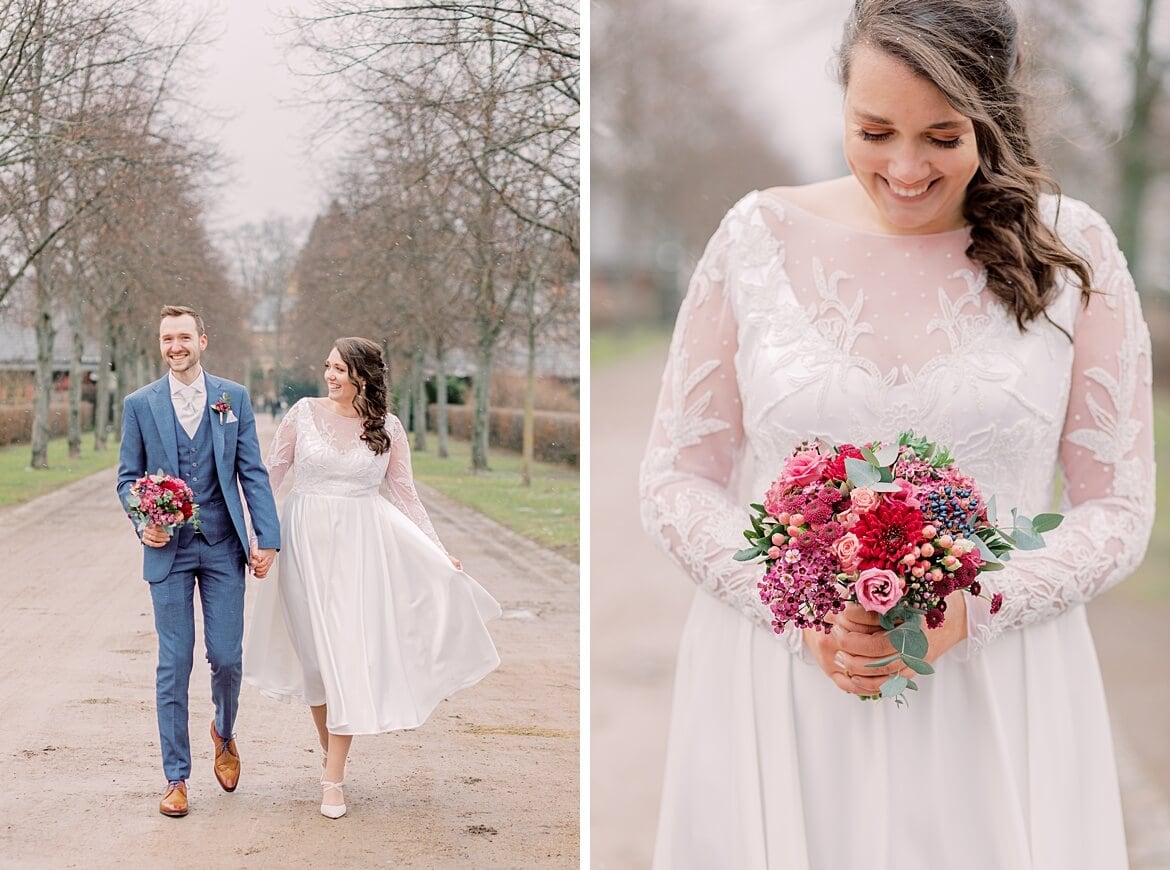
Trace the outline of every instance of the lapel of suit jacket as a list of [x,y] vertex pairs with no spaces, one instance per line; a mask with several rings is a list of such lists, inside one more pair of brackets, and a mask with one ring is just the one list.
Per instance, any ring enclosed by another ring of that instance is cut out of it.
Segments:
[[[149,395],[149,403],[153,414],[166,456],[171,463],[171,467],[165,470],[172,475],[178,475],[178,448],[175,427],[177,421],[170,392],[168,376],[164,375],[160,380],[156,381]],[[145,472],[150,475],[159,470],[147,468]]]
[[211,406],[217,401],[225,390],[221,381],[208,373],[204,369],[205,385],[207,398],[206,407],[210,416],[209,423],[211,430],[213,442],[213,448],[217,471],[221,487],[226,494],[231,481],[224,457],[225,435],[226,425],[221,422],[219,413],[211,410]]

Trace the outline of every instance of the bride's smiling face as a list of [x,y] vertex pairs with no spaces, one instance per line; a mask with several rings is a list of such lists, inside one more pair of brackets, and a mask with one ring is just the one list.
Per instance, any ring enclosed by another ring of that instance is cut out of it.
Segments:
[[898,58],[861,44],[855,49],[845,96],[845,158],[875,208],[878,224],[887,232],[901,234],[935,233],[958,229],[966,224],[961,213],[968,185],[980,166],[972,121],[955,110],[936,86],[917,74]]
[[328,392],[328,398],[341,405],[351,405],[358,389],[349,376],[348,367],[335,347],[330,353],[325,363],[324,378]]

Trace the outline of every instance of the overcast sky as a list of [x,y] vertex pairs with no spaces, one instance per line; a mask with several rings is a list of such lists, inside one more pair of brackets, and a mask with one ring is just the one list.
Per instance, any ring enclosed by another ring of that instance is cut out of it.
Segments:
[[302,82],[289,71],[284,56],[286,38],[279,35],[289,27],[279,14],[292,6],[306,11],[312,4],[307,0],[203,0],[191,6],[212,10],[211,34],[218,37],[213,44],[198,48],[198,58],[208,75],[192,87],[197,101],[225,119],[208,121],[208,130],[231,165],[225,185],[213,194],[211,218],[216,228],[223,229],[273,216],[309,219],[320,209],[322,168],[307,154],[313,111],[294,105]]

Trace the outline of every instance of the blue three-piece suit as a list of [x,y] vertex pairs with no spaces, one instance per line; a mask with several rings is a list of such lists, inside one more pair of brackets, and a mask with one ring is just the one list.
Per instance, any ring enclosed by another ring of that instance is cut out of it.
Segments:
[[[280,549],[277,512],[266,469],[261,460],[253,412],[244,386],[204,373],[207,402],[194,437],[189,436],[175,413],[167,375],[125,398],[117,490],[125,508],[133,481],[159,470],[182,479],[193,489],[201,529],[197,532],[189,525],[181,526],[163,548],[144,547],[143,577],[149,582],[159,645],[156,691],[157,713],[164,771],[169,781],[188,779],[191,765],[188,723],[188,693],[194,646],[194,589],[199,589],[217,733],[226,739],[233,736],[241,682],[245,567],[250,546],[240,493],[242,487],[259,549]],[[226,392],[232,410],[221,414],[210,407]]]

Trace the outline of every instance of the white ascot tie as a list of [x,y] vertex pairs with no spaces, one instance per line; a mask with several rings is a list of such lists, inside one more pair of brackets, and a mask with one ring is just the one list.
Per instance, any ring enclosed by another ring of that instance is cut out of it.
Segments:
[[198,429],[202,412],[200,400],[201,396],[200,392],[193,387],[184,387],[174,393],[176,416],[190,438],[194,438]]

